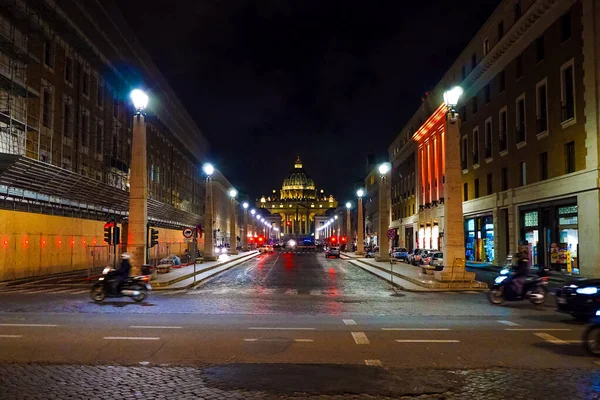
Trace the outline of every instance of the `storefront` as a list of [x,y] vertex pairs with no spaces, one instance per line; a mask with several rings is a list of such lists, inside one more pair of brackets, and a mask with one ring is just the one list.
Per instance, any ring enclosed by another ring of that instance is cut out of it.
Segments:
[[440,247],[439,227],[437,220],[431,223],[421,224],[418,234],[417,243],[418,248],[425,249],[439,249]]
[[488,262],[493,264],[494,260],[494,253],[495,243],[493,219],[493,215],[485,215],[465,219],[465,245],[466,259],[470,261]]
[[527,253],[532,266],[549,266],[557,270],[564,270],[575,274],[579,273],[578,252],[578,209],[576,198],[519,207],[521,226],[521,235],[518,249]]

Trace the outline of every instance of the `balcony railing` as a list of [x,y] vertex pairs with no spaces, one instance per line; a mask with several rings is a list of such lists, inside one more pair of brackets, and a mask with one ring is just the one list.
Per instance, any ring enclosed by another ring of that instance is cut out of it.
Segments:
[[538,118],[536,122],[537,122],[537,132],[538,134],[544,132],[546,132],[548,128],[547,114],[546,113],[542,113]]
[[499,138],[499,148],[500,152],[506,151],[507,149],[507,136],[506,132],[505,132],[501,134]]
[[466,159],[462,159],[461,162],[461,166],[463,170],[466,170],[467,168],[467,161]]
[[473,155],[473,164],[479,164],[479,152],[474,152]]
[[561,122],[564,122],[574,118],[574,105],[573,103],[563,104],[561,107]]
[[485,155],[486,159],[492,157],[492,149],[491,145],[487,145],[486,147],[485,145]]
[[523,123],[520,127],[516,127],[516,133],[517,143],[525,142],[526,141],[526,137],[525,126]]

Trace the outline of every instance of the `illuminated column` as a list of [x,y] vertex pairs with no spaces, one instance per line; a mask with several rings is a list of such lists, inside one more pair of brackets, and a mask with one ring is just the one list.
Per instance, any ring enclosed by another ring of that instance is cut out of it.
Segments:
[[432,198],[437,201],[439,200],[440,185],[439,164],[440,166],[439,160],[439,156],[440,152],[439,149],[439,145],[438,134],[436,133],[433,139],[434,147],[434,158],[433,156],[434,164],[434,170],[433,179],[435,187],[432,189],[434,190]]
[[446,162],[446,142],[445,144],[446,136],[446,130],[444,125],[443,131],[442,129],[440,136],[441,140],[440,146],[441,148],[441,160],[440,173],[441,179],[440,186],[441,184],[440,198],[445,198],[445,184]]

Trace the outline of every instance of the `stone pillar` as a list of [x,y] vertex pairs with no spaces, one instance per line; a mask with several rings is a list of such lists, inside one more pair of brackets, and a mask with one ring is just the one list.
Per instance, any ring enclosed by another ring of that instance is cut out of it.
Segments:
[[305,235],[310,235],[309,228],[309,215],[308,210],[307,210],[305,218],[306,218],[305,223]]
[[214,241],[213,230],[213,205],[212,186],[212,182],[210,176],[206,180],[206,193],[205,212],[204,217],[205,227],[205,231],[204,252],[203,259],[209,261],[213,261],[217,259],[214,255],[214,246],[213,239]]
[[387,192],[389,185],[389,173],[380,177],[379,192],[379,219],[378,234],[379,256],[375,259],[378,261],[386,262],[390,260],[389,254],[389,239],[387,236],[387,232],[389,228],[389,213],[387,197],[388,198]]
[[457,114],[453,122],[449,112],[446,121],[446,175],[445,194],[444,217],[444,244],[443,248],[444,258],[446,265],[443,271],[435,271],[435,277],[439,280],[450,280],[455,278],[459,274],[464,277],[465,275],[465,265],[464,228],[462,204],[462,174],[460,154],[460,121]]
[[132,255],[131,264],[132,265],[131,272],[133,276],[141,274],[141,266],[146,263],[147,229],[147,200],[148,196],[147,189],[148,180],[147,167],[147,150],[145,117],[141,114],[136,114],[133,118],[132,150],[130,174],[129,214],[127,247],[128,251]]
[[577,195],[579,238],[586,238],[579,241],[579,248],[577,254],[580,273],[586,276],[596,276],[600,275],[600,268],[597,261],[600,257],[600,248],[598,244],[600,241],[600,194],[597,189],[581,193]]
[[364,248],[364,234],[365,228],[364,230],[363,210],[362,197],[358,197],[358,202],[357,209],[358,215],[357,238],[357,251],[354,253],[357,255],[365,255]]
[[236,226],[237,212],[236,199],[231,197],[230,225],[230,249],[229,253],[233,255],[238,254],[237,247],[237,237]]

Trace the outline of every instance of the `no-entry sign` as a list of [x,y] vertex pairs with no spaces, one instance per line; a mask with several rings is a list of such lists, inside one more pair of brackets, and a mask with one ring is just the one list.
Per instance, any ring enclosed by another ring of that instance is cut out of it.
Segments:
[[186,238],[191,238],[193,235],[193,229],[191,228],[187,228],[183,229],[183,236]]
[[387,236],[389,239],[393,239],[396,235],[395,229],[389,229],[387,232]]

